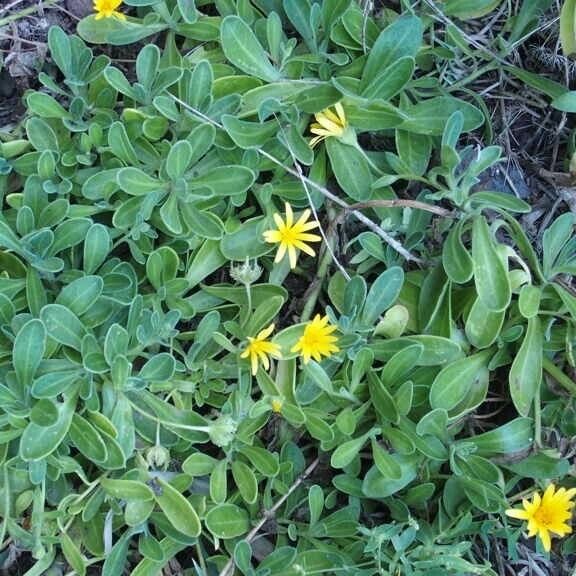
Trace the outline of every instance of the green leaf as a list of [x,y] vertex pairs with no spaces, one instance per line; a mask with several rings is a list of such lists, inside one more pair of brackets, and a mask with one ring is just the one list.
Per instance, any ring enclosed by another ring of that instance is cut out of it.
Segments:
[[177,3],[181,14],[185,22],[189,24],[192,24],[198,20],[198,13],[195,6],[195,0],[178,0]]
[[447,410],[449,410],[458,405],[468,394],[475,381],[485,376],[482,374],[487,372],[487,364],[492,354],[492,351],[485,351],[456,361],[444,367],[434,380],[430,389],[430,404],[433,409],[441,408]]
[[369,99],[389,100],[401,91],[410,80],[414,71],[415,64],[413,56],[406,56],[390,63],[386,68],[382,68],[371,82],[362,89],[362,97]]
[[129,137],[123,122],[114,122],[110,127],[108,133],[108,143],[112,153],[126,164],[131,165],[139,164],[137,155]]
[[139,169],[132,167],[127,167],[118,171],[116,178],[118,184],[122,190],[131,195],[136,196],[148,195],[151,192],[162,190],[165,188],[165,184],[149,176]]
[[18,332],[15,339],[13,349],[13,363],[19,385],[22,390],[27,390],[30,385],[45,353],[46,343],[46,331],[44,326],[40,320],[32,319],[22,326]]
[[127,500],[150,501],[154,499],[154,493],[150,487],[140,481],[106,478],[100,478],[100,484],[104,490],[108,495],[121,500]]
[[240,494],[246,503],[250,504],[254,504],[258,497],[258,483],[255,475],[251,468],[241,461],[233,461],[231,467],[233,477]]
[[168,381],[173,377],[176,367],[176,362],[174,358],[170,353],[162,352],[151,357],[144,365],[139,372],[138,376],[144,380],[153,381]]
[[280,72],[272,66],[265,51],[248,25],[238,16],[229,15],[223,19],[220,28],[220,41],[226,58],[237,67],[244,72],[268,82],[274,82],[280,80],[281,76]]
[[69,77],[71,73],[69,73],[72,61],[72,54],[69,37],[59,26],[51,26],[48,32],[48,43],[52,59],[58,67],[63,73],[65,77]]
[[507,308],[511,299],[511,289],[507,269],[498,253],[488,224],[483,216],[478,216],[474,219],[472,233],[472,255],[474,270],[474,278],[477,292],[484,305],[489,309],[497,312]]
[[31,117],[26,123],[26,131],[28,139],[34,148],[39,151],[49,150],[58,151],[59,147],[57,136],[49,124],[37,117]]
[[542,295],[542,291],[540,287],[529,285],[531,284],[526,284],[521,287],[518,304],[520,313],[527,319],[531,318],[537,315],[540,309],[540,303]]
[[211,533],[217,538],[228,539],[239,537],[246,533],[250,528],[250,519],[248,513],[243,509],[233,504],[227,503],[216,506],[208,511],[205,518],[206,526]]
[[394,386],[398,384],[417,366],[424,349],[421,344],[412,344],[400,350],[392,356],[386,363],[381,373],[381,378],[384,384],[388,386]]
[[[126,20],[121,20],[117,18],[107,18],[99,20],[94,19],[96,15],[92,14],[79,21],[76,31],[85,41],[95,44],[109,44],[117,46],[121,46],[135,43],[149,36],[158,34],[170,26],[162,20],[154,22],[148,20],[145,25],[136,19]],[[105,73],[112,69],[108,68]]]
[[225,129],[236,145],[244,149],[257,149],[261,147],[278,133],[279,127],[278,123],[275,119],[267,122],[252,122],[241,120],[234,116],[230,115],[223,115],[221,119]]
[[26,99],[27,105],[31,112],[42,118],[65,118],[69,117],[69,113],[54,98],[47,94],[42,92],[30,92]]
[[401,490],[411,482],[413,481],[417,474],[417,466],[418,460],[414,457],[410,457],[394,454],[391,458],[400,466],[401,476],[397,479],[391,479],[390,477],[382,475],[379,470],[375,465],[371,467],[365,475],[362,484],[362,490],[365,496],[369,498],[385,498],[392,495]]
[[166,171],[170,179],[175,181],[184,176],[185,173],[189,167],[193,152],[192,147],[188,141],[183,140],[177,142],[171,146],[170,150],[166,159]]
[[201,532],[201,527],[200,520],[197,513],[188,500],[177,490],[171,485],[160,478],[155,480],[159,485],[160,489],[155,492],[155,499],[165,515],[175,529],[187,536],[194,537],[198,537]]
[[509,373],[509,379],[510,393],[514,404],[520,415],[527,416],[530,412],[534,398],[542,380],[542,369],[543,337],[540,319],[536,316],[528,318],[528,327],[520,349],[515,357]]
[[216,459],[206,454],[199,452],[197,452],[190,455],[182,464],[182,468],[183,472],[193,477],[209,475],[218,461]]
[[462,220],[452,227],[444,243],[442,250],[442,263],[447,276],[454,282],[458,284],[463,284],[469,281],[473,275],[473,261],[469,252],[465,247],[462,239],[463,225],[464,221]]
[[455,360],[462,356],[462,351],[458,343],[443,337],[428,335],[410,335],[412,336],[386,340],[375,339],[370,345],[374,353],[377,360],[385,360],[390,358],[400,350],[415,344],[422,344],[423,350],[418,361],[418,366],[433,366],[447,363]]
[[387,451],[374,439],[372,439],[371,444],[374,462],[378,470],[382,476],[391,480],[399,480],[402,475],[402,471],[401,467],[392,455]]
[[564,0],[560,14],[560,39],[564,56],[569,57],[576,52],[576,32],[575,28],[576,22],[576,0]]
[[57,297],[55,303],[63,306],[67,308],[77,316],[80,316],[93,305],[102,293],[104,284],[103,279],[99,276],[86,276],[73,281],[64,287]]
[[491,456],[499,454],[511,454],[523,451],[530,447],[533,441],[533,421],[528,418],[518,418],[506,424],[488,432],[476,435],[456,443],[456,447],[460,443],[472,443],[477,449],[479,456]]
[[470,206],[475,207],[484,207],[488,209],[498,207],[509,212],[525,213],[529,213],[532,208],[527,202],[509,194],[497,192],[486,191],[482,191],[471,194],[470,201]]
[[31,388],[31,393],[34,398],[56,398],[59,394],[63,394],[69,391],[75,383],[79,381],[81,377],[81,372],[74,370],[67,372],[52,372],[47,374],[43,374],[34,381]]
[[356,458],[371,434],[371,431],[359,437],[345,442],[339,445],[332,454],[330,463],[332,468],[343,468],[349,465]]
[[497,8],[502,1],[503,0],[446,0],[444,7],[444,10],[447,15],[465,20],[479,18],[486,15]]
[[136,76],[139,83],[143,86],[146,91],[150,91],[150,90],[158,72],[161,54],[160,55],[160,50],[155,44],[146,44],[140,51],[136,60]]
[[269,477],[273,477],[277,475],[279,471],[279,465],[277,456],[269,451],[259,447],[246,445],[239,447],[239,452],[246,457],[255,468],[263,475]]
[[354,200],[360,202],[368,200],[371,196],[372,192],[371,186],[372,186],[373,177],[366,159],[362,152],[355,148],[344,144],[340,142],[335,138],[328,138],[326,141],[326,147],[334,175],[338,183],[347,195]]
[[231,196],[244,193],[253,183],[255,179],[255,175],[253,171],[246,167],[242,166],[229,165],[224,168],[220,167],[212,169],[188,181],[189,186],[193,189],[198,188],[208,188],[216,195],[227,196]]
[[262,234],[265,229],[266,220],[262,217],[259,217],[243,222],[235,231],[224,235],[220,243],[221,252],[228,260],[237,261],[245,261],[246,258],[257,258],[271,251],[272,247],[270,244],[264,242]]
[[83,325],[74,313],[64,306],[57,304],[48,304],[41,309],[40,317],[47,331],[49,336],[61,344],[68,346],[78,351],[81,350],[82,339],[86,332]]
[[417,17],[409,15],[405,15],[395,20],[381,32],[376,41],[369,52],[362,76],[361,88],[363,92],[377,78],[382,71],[405,56],[415,57],[422,44],[423,28],[421,20]]
[[404,283],[404,274],[403,269],[397,266],[389,268],[379,275],[370,288],[366,298],[362,314],[362,323],[368,326],[373,326],[384,312],[396,301]]
[[421,134],[438,136],[442,134],[448,120],[454,112],[459,111],[463,114],[463,131],[466,132],[472,131],[482,125],[484,121],[484,116],[480,110],[474,106],[460,99],[447,96],[438,96],[418,103],[408,107],[403,111],[409,118],[400,124],[399,128]]
[[101,264],[103,264],[112,248],[112,244],[109,232],[107,227],[101,224],[93,224],[89,229],[86,235],[83,252],[83,262],[84,270],[87,274],[91,274],[96,271]]
[[31,422],[26,427],[20,439],[20,457],[27,462],[36,460],[40,460],[46,457],[56,450],[67,434],[70,427],[75,408],[75,400],[70,399],[63,403],[58,404],[58,419],[56,423],[48,427],[43,427]]
[[399,416],[393,396],[391,394],[383,383],[373,371],[367,373],[370,394],[374,407],[379,416],[386,421],[397,423],[399,420]]
[[50,255],[55,255],[62,251],[77,245],[84,241],[87,233],[92,225],[92,221],[87,218],[71,218],[59,224],[54,233],[54,241],[50,248]]
[[182,219],[195,234],[202,238],[216,240],[220,240],[224,234],[224,225],[222,221],[217,215],[207,211],[197,209],[190,203],[181,203],[179,206]]
[[310,51],[314,53],[317,51],[316,42],[316,31],[312,28],[311,21],[311,5],[310,0],[283,0],[282,5],[287,16],[295,29],[299,34]]
[[470,343],[477,348],[486,348],[492,345],[498,337],[502,328],[505,316],[506,310],[496,311],[490,310],[478,297],[474,302],[466,319],[465,330],[466,335]]
[[59,538],[59,542],[66,560],[77,576],[84,576],[86,573],[86,566],[79,549],[67,533],[61,532]]
[[524,478],[531,478],[541,480],[557,478],[562,478],[569,473],[570,465],[569,460],[541,452],[542,453],[533,454],[517,462],[505,463],[501,464],[514,473]]
[[225,502],[228,493],[227,478],[227,474],[228,464],[227,460],[220,460],[214,467],[210,479],[209,489],[210,491],[210,498],[217,504],[221,504]]
[[78,414],[74,414],[72,420],[69,433],[70,439],[82,454],[92,462],[101,463],[105,461],[108,457],[108,452],[105,444],[101,437],[94,427],[86,420]]

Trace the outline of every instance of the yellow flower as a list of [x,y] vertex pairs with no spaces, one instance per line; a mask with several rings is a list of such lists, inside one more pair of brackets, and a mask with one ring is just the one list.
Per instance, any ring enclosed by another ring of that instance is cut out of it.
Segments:
[[550,484],[541,498],[539,492],[534,493],[532,502],[523,498],[522,504],[524,509],[507,509],[505,514],[515,519],[528,520],[528,536],[532,537],[538,535],[546,552],[551,550],[551,540],[550,533],[562,537],[571,532],[572,528],[566,521],[571,518],[571,511],[575,504],[572,500],[576,495],[576,487],[569,490],[560,487],[556,492],[554,484]]
[[313,147],[323,140],[329,137],[339,137],[343,135],[347,127],[347,122],[344,110],[340,103],[336,103],[334,107],[335,112],[328,108],[315,114],[316,123],[311,124],[310,128],[310,132],[316,135],[310,142],[310,146]]
[[275,258],[276,263],[280,262],[286,253],[288,253],[291,268],[295,268],[297,259],[297,255],[296,248],[312,256],[315,256],[315,251],[305,243],[321,241],[321,237],[317,235],[306,233],[306,232],[319,226],[317,222],[308,222],[310,214],[310,210],[306,209],[295,223],[291,205],[285,202],[286,217],[286,221],[277,213],[273,215],[274,220],[277,226],[277,230],[268,230],[263,233],[265,241],[269,243],[279,243],[280,245]]
[[296,344],[291,350],[291,352],[300,352],[304,360],[305,365],[312,358],[319,362],[323,356],[329,357],[334,353],[339,352],[339,348],[336,345],[338,338],[332,334],[338,327],[327,324],[329,320],[327,316],[321,317],[318,313],[312,321],[307,324],[303,334]]
[[282,399],[274,398],[271,402],[271,407],[273,412],[276,413],[280,413],[282,409],[283,403]]
[[246,358],[250,357],[252,374],[256,376],[259,360],[267,371],[270,367],[268,355],[281,359],[280,345],[267,341],[275,327],[272,323],[270,326],[258,333],[256,337],[248,337],[248,344],[240,358]]
[[122,0],[94,0],[94,9],[97,13],[94,19],[99,20],[105,18],[115,17],[122,20],[125,20],[125,15],[116,9],[122,4]]

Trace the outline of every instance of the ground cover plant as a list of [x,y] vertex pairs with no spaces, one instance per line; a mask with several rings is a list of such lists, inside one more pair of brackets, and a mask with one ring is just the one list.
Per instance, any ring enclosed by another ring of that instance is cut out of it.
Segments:
[[[72,27],[54,24],[47,29],[41,71],[22,96],[26,111],[0,134],[0,563],[12,573],[132,575],[313,575],[573,574],[576,537],[571,535],[576,494],[575,451],[576,254],[572,115],[576,110],[569,82],[576,4],[540,1],[456,0],[377,3],[344,0],[96,0]],[[526,107],[544,129],[553,122],[555,140],[503,128],[489,94],[504,81],[529,90]],[[521,188],[513,148],[519,137],[525,152],[537,143],[547,150],[539,177],[559,190],[552,207]],[[550,51],[565,73],[538,74],[518,60],[534,38]]]

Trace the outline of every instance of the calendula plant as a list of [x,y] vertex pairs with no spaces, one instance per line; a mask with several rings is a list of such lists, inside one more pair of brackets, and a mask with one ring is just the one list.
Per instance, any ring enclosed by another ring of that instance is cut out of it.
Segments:
[[[376,14],[353,0],[95,0],[94,13],[78,23],[78,37],[52,27],[47,39],[56,76],[40,74],[41,88],[25,94],[26,118],[0,145],[0,397],[0,560],[5,567],[19,554],[32,565],[27,574],[56,573],[155,576],[171,566],[184,574],[211,575],[394,574],[497,574],[485,543],[508,542],[510,551],[521,537],[538,535],[542,553],[569,557],[575,548],[570,535],[574,481],[566,443],[553,444],[553,431],[565,439],[576,434],[573,378],[576,304],[571,278],[575,271],[574,216],[566,212],[551,221],[536,249],[518,220],[532,209],[527,202],[483,186],[481,175],[502,160],[498,145],[472,146],[469,134],[490,122],[480,98],[461,98],[435,73],[452,57],[427,11],[414,1]],[[487,2],[476,11],[452,0],[443,4],[450,19],[487,15]],[[130,63],[104,45],[120,46],[149,38]]]

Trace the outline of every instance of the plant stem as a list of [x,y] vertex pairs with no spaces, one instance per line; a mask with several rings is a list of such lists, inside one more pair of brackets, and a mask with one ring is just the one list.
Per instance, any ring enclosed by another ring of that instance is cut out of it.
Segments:
[[550,360],[545,356],[543,358],[543,367],[545,371],[551,376],[563,387],[574,396],[576,396],[576,383],[559,368]]
[[540,384],[536,390],[534,398],[534,409],[535,431],[535,444],[539,449],[542,445],[542,433],[541,410],[541,397]]
[[[323,281],[327,274],[332,260],[332,249],[327,249],[333,247],[335,226],[330,225],[327,236],[327,242],[331,245],[325,249],[315,278],[311,286],[305,296],[305,303],[300,318],[301,323],[309,320],[313,312],[323,285]],[[330,211],[329,206],[327,211]]]
[[[262,515],[262,517],[245,538],[245,541],[249,543],[253,540],[264,524],[269,520],[273,518],[278,510],[290,496],[311,473],[312,473],[319,463],[319,458],[316,458],[296,480],[290,487],[286,493],[278,500],[270,510],[265,510]],[[218,576],[229,576],[234,573],[234,560],[232,556]]]

